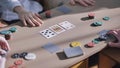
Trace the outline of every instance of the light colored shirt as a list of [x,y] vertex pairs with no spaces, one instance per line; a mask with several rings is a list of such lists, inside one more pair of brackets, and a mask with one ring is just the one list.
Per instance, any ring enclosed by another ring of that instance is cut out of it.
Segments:
[[14,20],[19,19],[18,15],[14,12],[13,13],[13,9],[17,6],[21,6],[24,7],[27,11],[31,11],[32,12],[37,13],[43,10],[43,7],[37,2],[33,0],[0,0],[0,6],[2,6],[1,10],[2,8],[1,12],[2,10],[2,13],[1,18],[7,21],[11,21]]

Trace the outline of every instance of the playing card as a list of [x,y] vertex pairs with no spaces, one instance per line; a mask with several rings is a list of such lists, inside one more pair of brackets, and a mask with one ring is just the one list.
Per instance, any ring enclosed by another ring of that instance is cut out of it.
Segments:
[[69,58],[77,56],[83,55],[83,52],[81,48],[79,47],[81,46],[76,46],[78,47],[72,47],[66,48],[65,47],[64,52],[68,59]]
[[60,26],[56,24],[57,25],[54,25],[50,27],[49,28],[56,33],[59,34],[65,31],[65,29]]
[[40,35],[41,33],[45,38],[49,38],[53,37],[57,35],[56,33],[49,29],[44,29],[46,30],[40,31]]
[[52,43],[49,43],[41,47],[47,50],[48,52],[53,53],[57,52],[57,51],[61,49],[56,45]]
[[76,26],[67,21],[65,21],[58,24],[59,25],[67,30],[71,29],[75,27]]
[[71,12],[71,9],[70,9],[65,6],[60,6],[62,7],[57,8],[57,10],[62,12],[66,14]]

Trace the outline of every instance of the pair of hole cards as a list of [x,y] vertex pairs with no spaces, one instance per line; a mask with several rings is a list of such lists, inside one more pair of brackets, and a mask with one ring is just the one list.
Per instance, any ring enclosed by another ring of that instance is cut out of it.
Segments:
[[40,31],[40,34],[44,36],[44,37],[48,39],[53,37],[61,33],[67,31],[65,30],[69,30],[75,27],[76,26],[67,21],[63,21],[63,22],[56,24],[52,26],[47,29]]

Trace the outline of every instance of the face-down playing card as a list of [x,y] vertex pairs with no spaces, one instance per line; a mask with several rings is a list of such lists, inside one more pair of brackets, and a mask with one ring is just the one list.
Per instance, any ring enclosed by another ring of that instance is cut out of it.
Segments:
[[76,26],[67,21],[65,21],[58,24],[59,25],[67,30],[71,29],[75,27]]
[[44,29],[46,30],[40,31],[40,34],[44,36],[45,38],[49,38],[53,37],[57,35],[56,33],[49,29]]
[[54,25],[50,27],[49,28],[56,33],[59,34],[65,31],[65,29],[60,26],[56,24],[57,25]]
[[52,53],[58,52],[57,51],[61,49],[56,45],[52,43],[49,43],[41,47],[43,48],[49,52]]

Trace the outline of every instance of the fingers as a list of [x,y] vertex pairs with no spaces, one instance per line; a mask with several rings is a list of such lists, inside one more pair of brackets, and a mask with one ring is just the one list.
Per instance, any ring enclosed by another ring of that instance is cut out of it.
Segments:
[[2,37],[0,37],[0,43],[1,49],[6,50],[4,51],[9,51],[10,49],[8,42]]
[[108,45],[111,47],[116,47],[120,48],[120,43],[109,42]]
[[39,14],[30,12],[27,13],[22,15],[21,14],[20,18],[24,25],[25,26],[30,25],[34,27],[36,26],[40,26],[44,23],[43,22],[40,18],[41,18]]
[[74,0],[70,0],[70,4],[73,5],[75,5],[75,1]]
[[76,2],[86,7],[90,5],[94,5],[95,1],[93,0],[71,0],[70,3],[74,5],[75,5],[75,1]]

